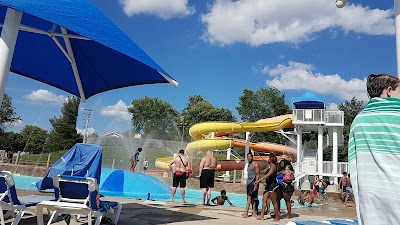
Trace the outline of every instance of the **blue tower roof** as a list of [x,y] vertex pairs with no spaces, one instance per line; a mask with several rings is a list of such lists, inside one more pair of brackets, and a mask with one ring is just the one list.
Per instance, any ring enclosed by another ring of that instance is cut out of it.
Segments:
[[312,92],[306,92],[306,93],[299,97],[293,97],[292,99],[292,103],[295,109],[325,109],[325,107],[324,98],[317,95]]

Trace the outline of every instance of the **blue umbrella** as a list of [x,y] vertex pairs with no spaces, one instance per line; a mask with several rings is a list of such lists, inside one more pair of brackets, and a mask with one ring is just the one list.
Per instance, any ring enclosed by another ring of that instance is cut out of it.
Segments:
[[84,102],[91,96],[108,90],[135,85],[159,83],[171,83],[177,87],[178,83],[154,61],[94,5],[91,0],[0,0],[0,16],[5,17],[4,22],[1,26],[0,53],[0,100],[2,100],[9,71],[31,78],[58,88],[77,96]]

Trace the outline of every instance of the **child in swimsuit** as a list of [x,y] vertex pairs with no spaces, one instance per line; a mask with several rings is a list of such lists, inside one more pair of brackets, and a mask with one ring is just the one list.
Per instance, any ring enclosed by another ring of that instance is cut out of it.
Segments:
[[277,174],[277,179],[278,183],[280,186],[284,186],[286,187],[289,182],[290,184],[293,180],[294,176],[294,174],[292,170],[291,171],[289,165],[287,165],[283,171],[278,175]]
[[286,183],[291,183],[293,180],[294,176],[293,171],[290,170],[289,166],[288,164],[285,168],[285,170],[283,172],[283,182]]

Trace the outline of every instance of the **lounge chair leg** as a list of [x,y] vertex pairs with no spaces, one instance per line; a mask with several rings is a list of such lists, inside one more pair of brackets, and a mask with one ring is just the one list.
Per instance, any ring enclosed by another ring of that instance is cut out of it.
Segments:
[[89,212],[88,217],[88,225],[92,225],[92,216],[91,212]]
[[23,215],[25,212],[26,208],[21,208],[23,209],[20,209],[16,216],[14,220],[11,224],[12,225],[17,225],[20,221],[21,220]]
[[1,225],[5,225],[4,216],[3,210],[1,206],[0,207],[0,219]]
[[117,225],[119,218],[122,208],[122,204],[118,203],[117,207],[117,211],[115,215],[113,223],[116,225]]
[[8,210],[6,214],[4,216],[5,219],[11,218],[15,218],[16,216],[16,214],[14,210]]
[[50,220],[49,218],[48,225],[50,225],[58,216],[58,210],[55,210],[51,215]]
[[99,215],[96,220],[95,225],[100,225],[101,221],[103,217],[102,215]]

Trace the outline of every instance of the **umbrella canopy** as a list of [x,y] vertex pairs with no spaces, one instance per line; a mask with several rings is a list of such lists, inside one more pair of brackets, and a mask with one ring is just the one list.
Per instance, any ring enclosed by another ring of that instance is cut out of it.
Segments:
[[[94,95],[108,90],[135,85],[159,83],[171,83],[176,86],[177,82],[155,62],[93,4],[91,0],[4,0],[0,0],[0,18],[4,18],[8,8],[18,12],[23,12],[21,23],[16,23],[19,29],[10,71],[53,86],[80,97],[84,101]],[[2,30],[7,30],[7,15]],[[2,39],[7,38],[2,31]]]

